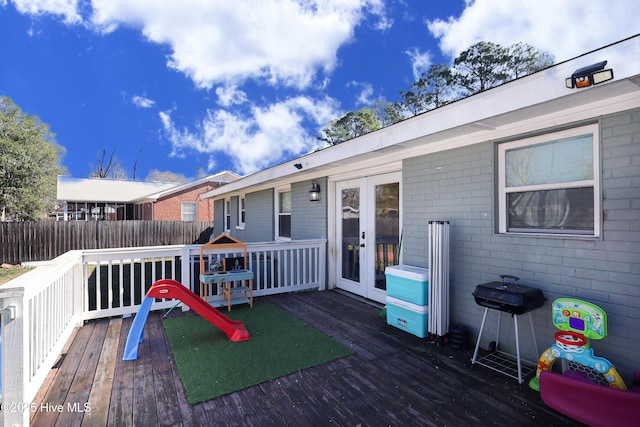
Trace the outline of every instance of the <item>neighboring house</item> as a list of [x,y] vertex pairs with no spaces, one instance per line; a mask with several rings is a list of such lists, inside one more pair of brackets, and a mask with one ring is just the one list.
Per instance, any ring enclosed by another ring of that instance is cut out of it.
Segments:
[[[225,232],[245,242],[327,239],[327,287],[342,289],[372,300],[385,302],[385,281],[379,277],[385,265],[400,262],[421,267],[427,267],[427,223],[431,220],[450,220],[450,321],[468,326],[475,340],[484,309],[476,304],[472,295],[476,285],[496,280],[501,273],[520,277],[520,283],[542,289],[547,299],[545,308],[532,312],[541,351],[555,341],[549,303],[559,297],[577,297],[600,305],[609,315],[608,337],[592,344],[598,354],[611,360],[626,378],[640,365],[640,138],[640,36],[636,36],[358,138],[313,153],[245,177],[202,195],[214,200],[216,221],[214,235]],[[567,87],[566,82],[578,69],[607,60],[614,79],[587,88]],[[527,327],[522,329],[520,342],[524,358],[537,360]],[[503,322],[505,348],[514,348],[513,322]],[[319,201],[309,201],[314,180],[320,187]],[[482,346],[486,349],[493,333],[484,333]],[[495,318],[487,327],[495,330]],[[392,255],[400,251],[400,261]]]
[[59,220],[145,220],[168,221],[213,221],[212,201],[200,200],[199,195],[239,178],[235,173],[225,171],[182,184],[117,180],[90,178],[84,179],[80,178],[58,177],[57,198],[57,209],[49,215]]
[[93,178],[76,178],[59,176],[57,186],[57,201],[55,211],[49,214],[59,220],[131,220],[138,218],[135,200],[149,194],[175,187],[177,183],[167,183],[147,182]]
[[216,174],[211,175],[160,191],[135,200],[136,205],[137,219],[150,219],[158,221],[214,221],[213,200],[200,199],[200,195],[241,178],[236,173],[224,171]]

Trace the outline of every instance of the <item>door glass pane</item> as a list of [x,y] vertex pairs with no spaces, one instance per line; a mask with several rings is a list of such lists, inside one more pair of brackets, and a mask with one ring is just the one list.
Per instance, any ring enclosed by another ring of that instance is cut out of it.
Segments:
[[360,228],[360,189],[356,187],[342,190],[341,197],[342,201],[341,205],[342,239],[342,278],[358,282],[360,278],[359,270],[360,266],[359,258],[360,254],[359,236]]
[[374,266],[375,270],[375,287],[382,290],[386,290],[385,268],[390,265],[397,265],[399,261],[399,183],[390,183],[375,186],[375,262]]

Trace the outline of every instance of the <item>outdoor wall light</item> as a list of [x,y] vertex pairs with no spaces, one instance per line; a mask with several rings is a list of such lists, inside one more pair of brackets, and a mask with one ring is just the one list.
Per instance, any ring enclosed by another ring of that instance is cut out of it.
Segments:
[[11,305],[7,307],[6,306],[5,311],[9,320],[14,320],[16,317],[16,307],[15,305]]
[[578,69],[574,72],[571,77],[566,79],[566,88],[582,88],[601,83],[613,79],[613,69],[604,69],[607,63],[607,60]]
[[312,201],[319,201],[320,199],[320,187],[317,183],[316,180],[312,180],[312,187],[310,191],[309,192],[309,200]]

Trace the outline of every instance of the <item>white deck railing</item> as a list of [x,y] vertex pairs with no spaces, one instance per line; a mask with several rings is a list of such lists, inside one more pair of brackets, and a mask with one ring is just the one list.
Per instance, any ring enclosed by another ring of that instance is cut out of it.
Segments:
[[44,263],[27,273],[0,287],[0,305],[2,316],[1,328],[2,378],[2,409],[0,416],[4,418],[3,426],[28,425],[31,409],[31,402],[76,326],[82,325],[82,309],[81,287],[82,279],[82,251],[70,251],[48,263]]
[[[36,268],[0,287],[0,331],[1,399],[0,424],[5,426],[28,425],[33,399],[75,328],[82,325],[85,320],[136,314],[150,284],[161,278],[174,278],[198,294],[199,281],[200,245],[176,245],[171,246],[72,251],[46,263],[35,263]],[[325,289],[326,240],[311,240],[280,243],[273,242],[247,244],[248,267],[254,272],[254,297],[311,289]],[[176,300],[156,300],[151,309],[167,309],[176,305]],[[223,298],[215,294],[209,298],[212,303]],[[227,256],[241,255],[226,251]]]

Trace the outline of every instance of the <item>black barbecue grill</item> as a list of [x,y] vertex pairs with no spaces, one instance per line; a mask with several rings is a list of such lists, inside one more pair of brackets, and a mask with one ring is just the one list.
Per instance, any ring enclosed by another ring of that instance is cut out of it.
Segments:
[[[530,312],[542,306],[546,299],[540,289],[517,284],[520,278],[509,275],[500,275],[501,282],[496,281],[478,285],[473,293],[476,303],[485,308],[484,314],[472,361],[472,365],[476,363],[517,379],[520,385],[523,381],[522,362],[520,357],[518,323],[518,316],[528,312],[534,344],[537,352],[536,357],[540,354],[538,348],[532,318]],[[499,350],[500,329],[502,312],[510,313],[514,320],[516,347],[515,362],[512,355]],[[481,358],[477,358],[479,347],[489,309],[498,310],[498,317],[497,338],[490,346],[490,352]],[[536,369],[535,363],[528,362],[532,371]],[[505,279],[510,280],[514,283],[506,283]]]
[[[518,277],[507,275],[500,275],[501,281],[496,281],[484,284],[478,285],[473,293],[476,303],[485,307],[519,315],[536,309],[542,306],[546,300],[541,290],[539,289],[516,284],[519,279]],[[514,283],[505,283],[505,279],[512,279]]]

